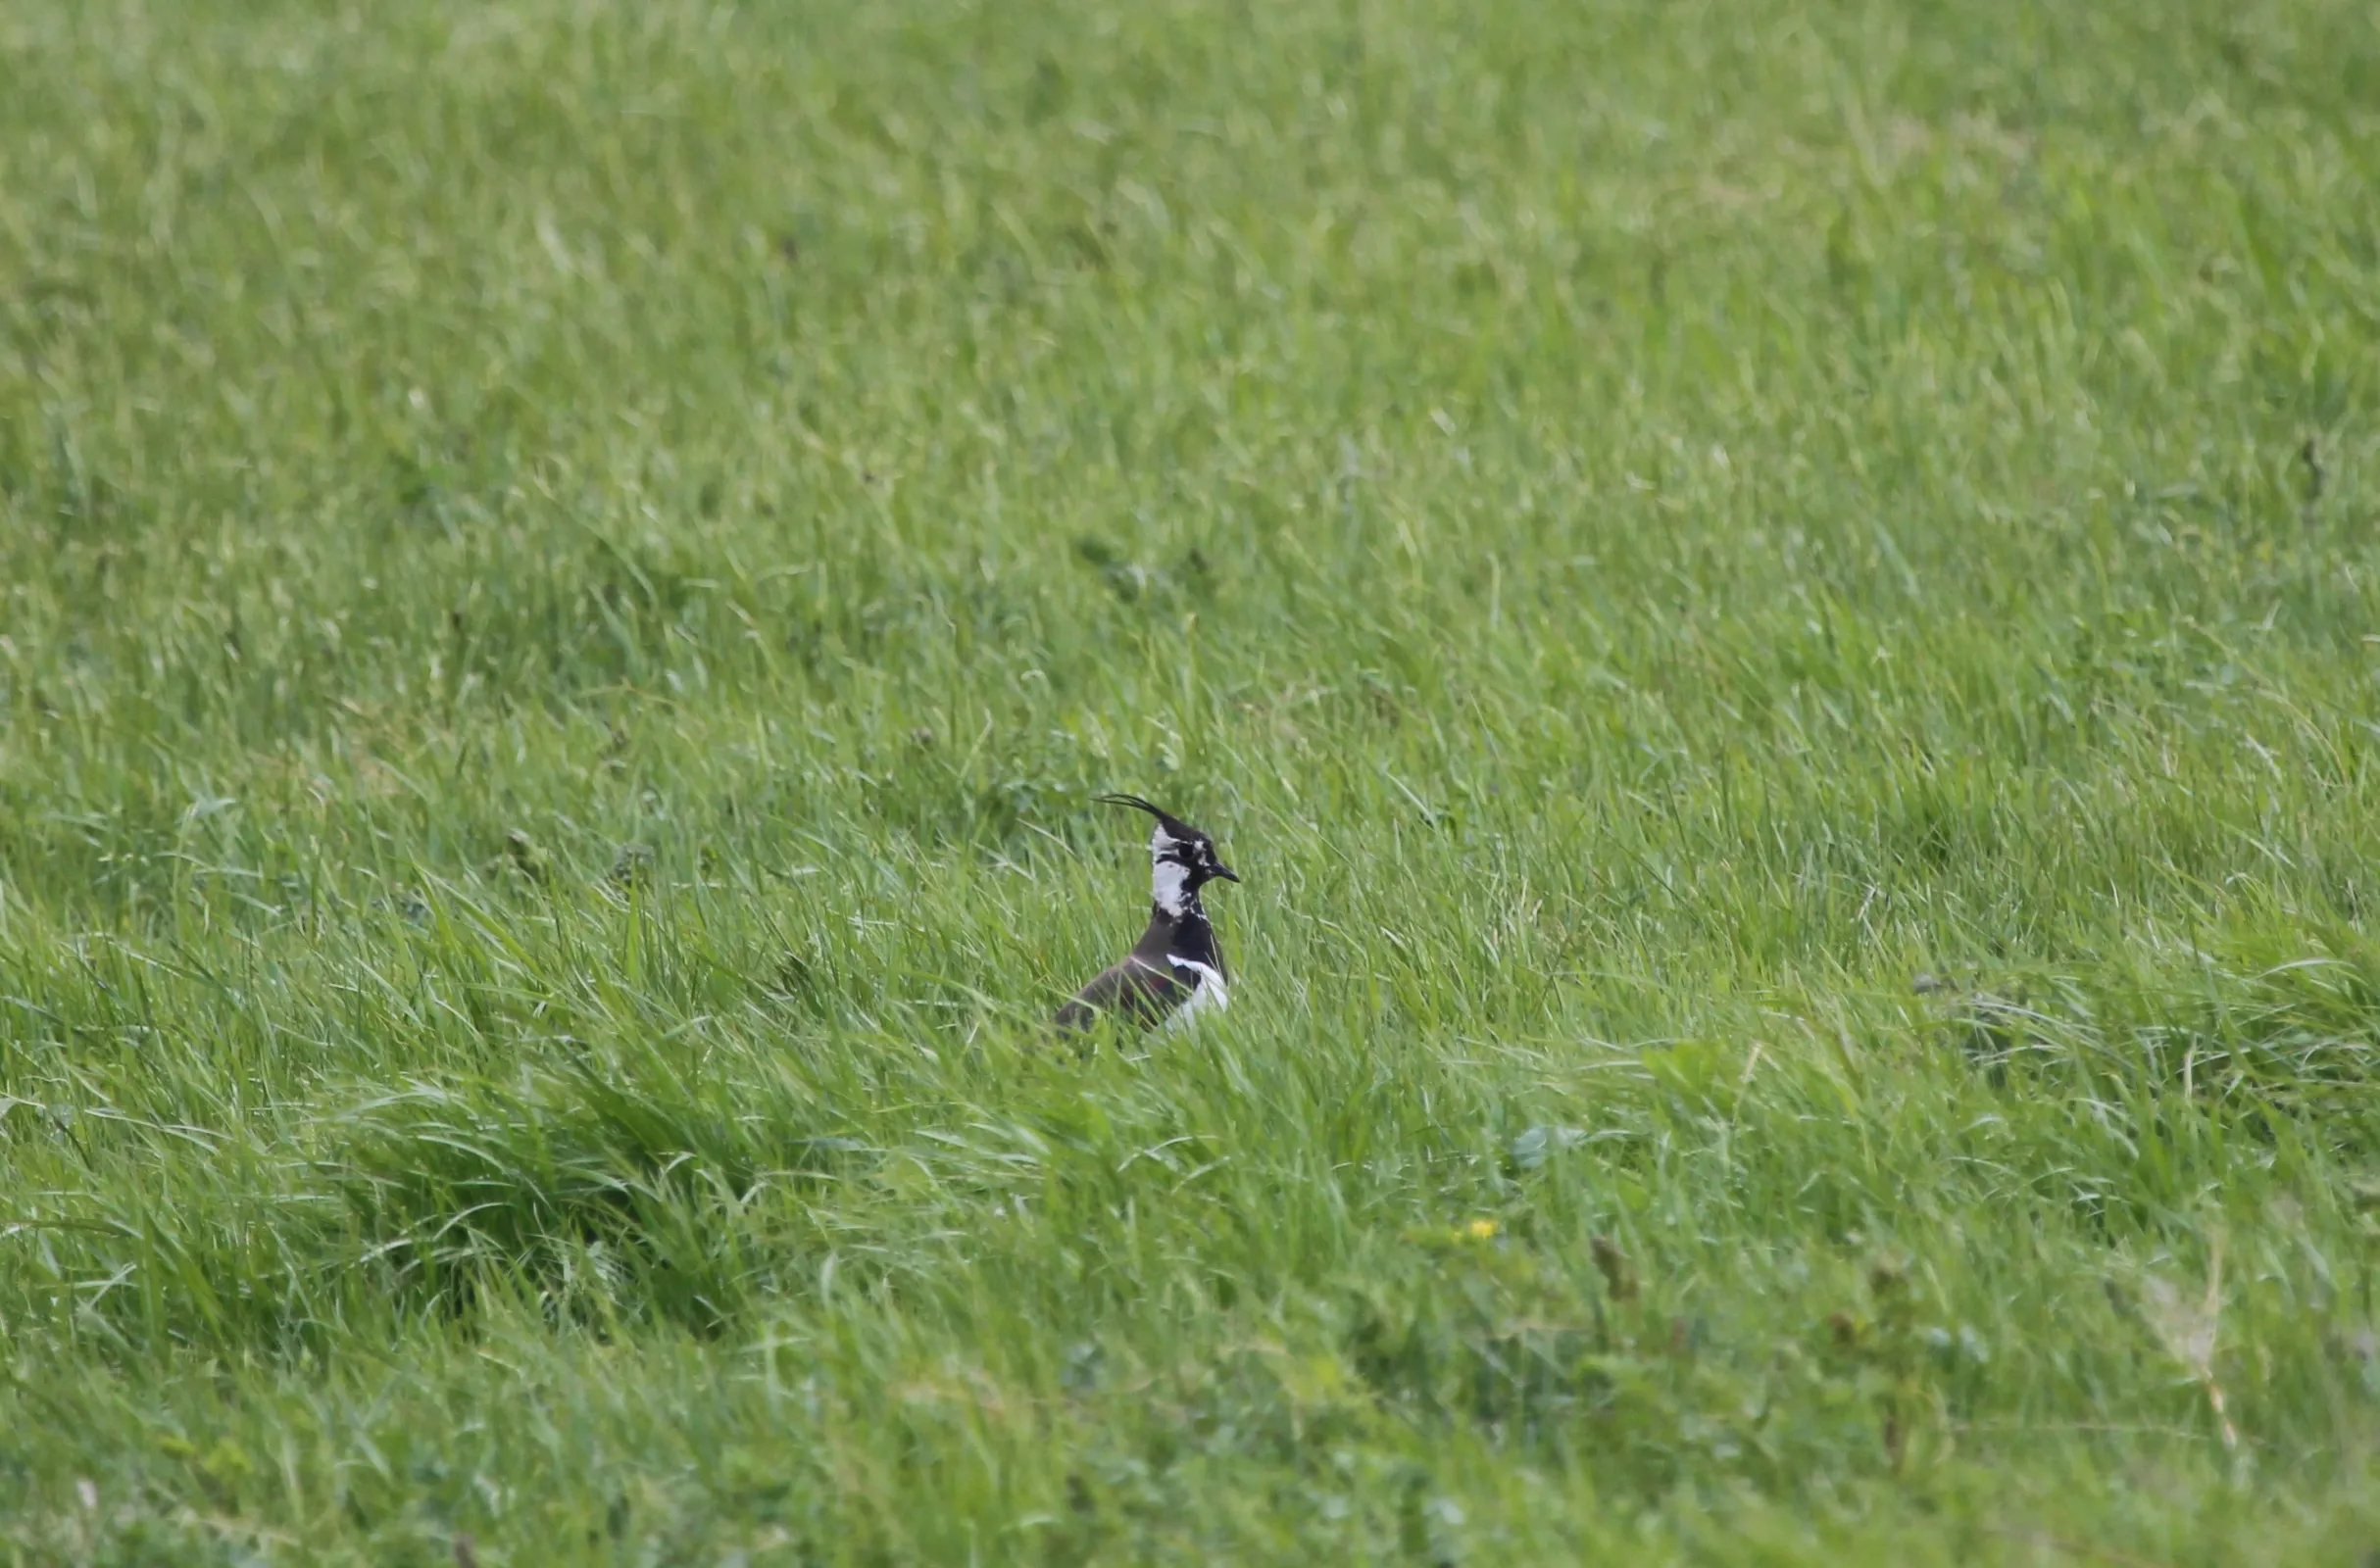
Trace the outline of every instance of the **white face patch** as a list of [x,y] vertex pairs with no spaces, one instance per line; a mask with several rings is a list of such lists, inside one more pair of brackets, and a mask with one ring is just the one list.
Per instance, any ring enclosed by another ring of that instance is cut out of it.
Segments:
[[1187,868],[1170,860],[1159,859],[1153,867],[1153,900],[1157,906],[1168,915],[1177,917],[1187,911],[1189,899],[1188,889],[1189,873]]
[[1203,962],[1169,956],[1167,960],[1178,980],[1195,983],[1191,995],[1165,1021],[1164,1028],[1167,1030],[1186,1026],[1203,1012],[1224,1010],[1230,1002],[1224,977],[1214,967]]

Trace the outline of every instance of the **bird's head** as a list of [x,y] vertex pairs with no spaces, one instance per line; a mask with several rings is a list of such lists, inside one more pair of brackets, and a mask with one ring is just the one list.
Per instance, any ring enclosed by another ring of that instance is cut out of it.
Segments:
[[1117,794],[1098,797],[1103,803],[1126,806],[1147,812],[1155,821],[1150,844],[1155,903],[1168,913],[1178,915],[1195,903],[1198,892],[1206,883],[1215,880],[1240,881],[1236,874],[1220,860],[1211,836],[1139,797]]

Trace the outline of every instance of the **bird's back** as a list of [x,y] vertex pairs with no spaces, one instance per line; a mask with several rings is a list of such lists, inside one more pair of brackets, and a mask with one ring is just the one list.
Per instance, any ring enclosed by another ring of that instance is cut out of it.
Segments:
[[1074,1031],[1090,1028],[1102,1014],[1118,1013],[1144,1026],[1155,1024],[1181,1004],[1190,989],[1174,978],[1168,965],[1150,963],[1133,955],[1102,971],[1056,1014],[1056,1023],[1062,1030]]

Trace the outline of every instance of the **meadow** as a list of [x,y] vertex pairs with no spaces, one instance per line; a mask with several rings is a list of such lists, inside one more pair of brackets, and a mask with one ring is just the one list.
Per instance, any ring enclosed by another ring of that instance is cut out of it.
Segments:
[[[1427,1563],[2371,1564],[2380,1521],[2380,13],[2350,0],[1522,4],[1522,0],[18,0],[0,9],[0,1564]],[[1145,917],[1145,826],[1102,791],[1142,792],[1213,832],[1245,883],[1214,894],[1235,1004],[1186,1034],[1057,1043],[1046,1017]]]

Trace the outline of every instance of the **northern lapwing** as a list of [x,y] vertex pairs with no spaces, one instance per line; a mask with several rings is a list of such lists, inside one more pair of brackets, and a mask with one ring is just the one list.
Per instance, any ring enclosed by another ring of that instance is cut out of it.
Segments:
[[1162,1023],[1169,1027],[1228,1005],[1228,972],[1201,900],[1201,889],[1213,880],[1240,880],[1217,857],[1212,837],[1136,795],[1104,795],[1099,801],[1143,810],[1156,820],[1150,843],[1153,870],[1153,907],[1148,925],[1128,955],[1089,982],[1056,1016],[1056,1025],[1066,1033],[1088,1029],[1102,1016],[1113,1014],[1143,1028]]

